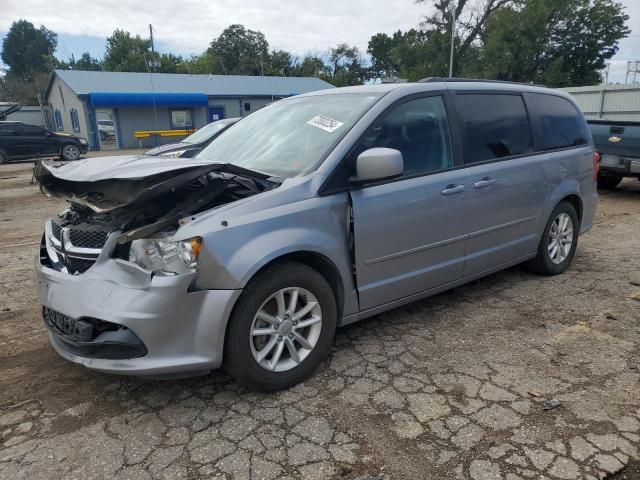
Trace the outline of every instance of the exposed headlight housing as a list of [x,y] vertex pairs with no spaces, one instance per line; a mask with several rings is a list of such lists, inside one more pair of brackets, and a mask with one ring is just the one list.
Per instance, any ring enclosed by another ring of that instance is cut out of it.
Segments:
[[180,150],[166,153],[162,153],[159,155],[163,156],[174,157],[179,157],[187,151],[187,149],[182,149],[184,150]]
[[157,274],[166,274],[171,275],[191,273],[195,271],[202,245],[202,237],[196,237],[176,242],[168,240],[167,237],[157,237],[155,238],[132,240],[128,260],[140,266]]

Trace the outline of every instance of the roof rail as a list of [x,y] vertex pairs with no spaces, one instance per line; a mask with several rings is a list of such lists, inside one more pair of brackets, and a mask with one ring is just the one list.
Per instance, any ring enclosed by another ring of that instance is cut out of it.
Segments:
[[457,82],[492,83],[535,86],[544,86],[539,84],[529,83],[508,81],[500,80],[480,79],[458,78],[434,77],[427,77],[418,81],[418,83],[448,82],[452,83]]

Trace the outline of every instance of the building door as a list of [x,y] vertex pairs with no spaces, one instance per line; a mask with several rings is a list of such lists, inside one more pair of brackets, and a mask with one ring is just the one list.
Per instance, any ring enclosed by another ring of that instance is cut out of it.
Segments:
[[207,123],[210,123],[215,121],[220,120],[225,118],[225,110],[224,106],[209,106],[208,109],[208,114]]
[[115,116],[113,109],[96,109],[95,112],[98,130],[100,146],[100,150],[111,150],[120,148],[117,136],[117,128]]

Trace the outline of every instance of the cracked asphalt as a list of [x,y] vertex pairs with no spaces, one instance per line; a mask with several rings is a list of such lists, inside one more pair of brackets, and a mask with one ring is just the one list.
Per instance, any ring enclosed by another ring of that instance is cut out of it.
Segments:
[[[573,266],[563,275],[550,278],[533,276],[520,266],[338,331],[330,360],[302,385],[276,394],[259,394],[242,389],[221,371],[194,379],[155,381],[98,374],[64,361],[50,348],[36,300],[32,264],[45,218],[63,209],[64,203],[44,198],[30,182],[30,163],[0,166],[0,479],[175,479],[179,478],[254,479],[353,479],[379,476],[385,479],[514,479],[638,478],[640,433],[640,181],[625,181],[615,192],[602,193],[595,228],[581,239]],[[547,400],[561,402],[555,409],[544,410]]]

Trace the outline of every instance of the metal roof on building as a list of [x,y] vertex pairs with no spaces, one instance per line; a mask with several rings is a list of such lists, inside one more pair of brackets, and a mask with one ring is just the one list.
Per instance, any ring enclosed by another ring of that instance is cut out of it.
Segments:
[[68,70],[55,70],[55,74],[77,95],[87,95],[92,92],[133,93],[171,92],[176,93],[203,93],[209,96],[287,96],[325,89],[334,88],[331,84],[314,77],[289,77],[253,76],[189,74],[115,72]]

